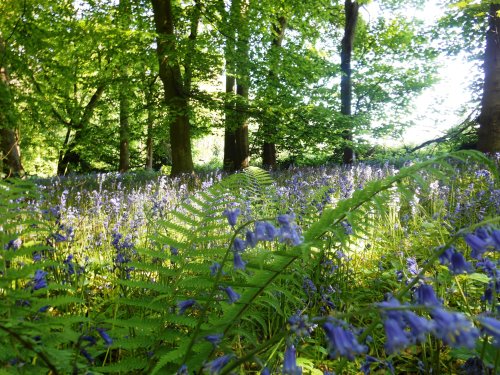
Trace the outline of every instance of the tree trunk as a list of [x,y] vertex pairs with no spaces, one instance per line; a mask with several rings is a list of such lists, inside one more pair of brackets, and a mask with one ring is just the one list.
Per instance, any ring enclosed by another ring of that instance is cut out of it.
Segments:
[[[357,1],[345,0],[345,24],[344,35],[341,44],[341,113],[345,116],[346,122],[350,122],[351,113],[352,91],[352,75],[351,62],[355,32],[358,19],[359,9],[359,5]],[[355,155],[351,144],[353,139],[351,129],[347,128],[343,133],[343,137],[346,143],[343,153],[343,163],[353,163]],[[350,124],[342,124],[345,126],[350,126]]]
[[488,16],[489,20],[489,28],[486,37],[486,48],[484,60],[484,70],[485,76],[483,89],[482,106],[481,113],[479,117],[478,144],[478,149],[483,152],[492,154],[500,151],[500,17],[497,15],[500,10],[500,4],[495,4],[491,3]]
[[[227,171],[232,171],[244,169],[249,166],[248,113],[248,107],[247,103],[248,99],[249,73],[249,47],[248,36],[246,30],[246,15],[248,11],[248,3],[244,0],[233,0],[231,3],[229,17],[230,21],[226,41],[225,55],[226,61],[226,104],[225,123],[224,168]],[[235,89],[237,96],[234,101],[233,97]]]
[[171,0],[152,0],[156,30],[158,34],[157,43],[157,53],[159,61],[159,69],[160,77],[163,83],[166,103],[169,108],[170,120],[170,132],[169,130],[172,155],[172,169],[171,173],[173,176],[185,173],[192,173],[194,169],[191,147],[191,139],[189,117],[189,108],[187,95],[181,73],[180,65],[177,57],[174,28],[174,23]]
[[152,98],[152,94],[150,91],[147,95],[147,127],[146,150],[146,164],[145,166],[147,170],[153,170],[153,132],[154,118]]
[[130,137],[129,114],[129,107],[130,103],[127,94],[126,90],[129,90],[126,84],[122,84],[119,96],[120,106],[120,145],[119,168],[119,172],[123,173],[129,170],[130,166],[130,153],[129,149]]
[[0,153],[0,163],[2,167],[2,171],[7,177],[14,176],[21,176],[25,173],[21,163],[21,158],[18,133],[15,129],[16,122],[10,89],[10,80],[7,67],[4,63],[6,59],[6,47],[3,39],[0,38]]
[[[262,131],[264,139],[262,153],[263,167],[266,168],[272,169],[276,168],[277,161],[276,146],[273,138],[276,134],[277,130],[274,125],[265,121],[262,125]],[[285,17],[279,17],[278,23],[273,24],[272,30],[273,28],[274,37],[271,44],[271,53],[272,53],[281,48],[286,29],[287,21]],[[272,65],[267,76],[271,87],[275,87],[276,75]]]

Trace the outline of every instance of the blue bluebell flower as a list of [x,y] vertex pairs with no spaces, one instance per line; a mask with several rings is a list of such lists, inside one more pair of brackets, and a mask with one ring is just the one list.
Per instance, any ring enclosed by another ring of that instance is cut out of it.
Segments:
[[172,256],[177,256],[179,252],[177,248],[173,246],[170,246],[170,252]]
[[34,291],[47,287],[47,283],[46,278],[45,278],[47,274],[48,273],[42,270],[37,270],[34,275],[33,282],[33,289]]
[[403,312],[404,319],[410,329],[410,339],[413,343],[416,341],[422,342],[426,340],[427,334],[433,331],[435,325],[433,321],[417,315],[411,311],[407,310]]
[[294,346],[293,345],[289,345],[286,349],[284,355],[283,367],[282,372],[283,375],[301,375],[302,373],[302,368],[297,366],[296,359],[296,350]]
[[241,296],[236,292],[229,286],[222,289],[226,292],[226,293],[229,299],[229,303],[233,303],[239,300]]
[[472,257],[476,259],[481,259],[484,252],[486,252],[488,245],[487,241],[486,241],[478,236],[469,233],[465,235],[465,239],[466,243],[472,248],[471,257]]
[[[439,258],[440,264],[445,265],[449,264],[451,262],[451,258],[454,252],[455,252],[455,248],[452,246],[450,246],[450,247],[443,251],[439,256]],[[442,248],[438,248],[438,251],[442,251]]]
[[398,352],[402,350],[411,344],[410,340],[407,333],[401,325],[399,321],[389,318],[384,321],[384,327],[386,335],[386,341],[385,346],[387,353],[392,354]]
[[175,375],[189,375],[188,368],[186,364],[183,364],[177,371]]
[[239,208],[235,208],[237,209],[231,210],[228,209],[224,210],[223,215],[226,216],[228,222],[230,226],[234,227],[236,225],[238,216],[240,215],[241,211]]
[[94,359],[87,350],[83,349],[80,349],[80,354],[85,357],[90,364],[94,364]]
[[208,371],[210,375],[215,375],[219,374],[222,370],[229,362],[234,356],[233,354],[229,354],[222,356],[210,362],[206,363],[204,367],[205,371]]
[[360,354],[366,352],[367,348],[366,346],[359,344],[355,336],[352,332],[328,322],[323,325],[323,327],[328,343],[330,357],[333,358],[344,357],[351,361],[354,360],[355,356]]
[[247,230],[246,235],[246,241],[247,245],[251,247],[251,248],[255,248],[258,242],[257,238],[255,234],[249,230]]
[[367,355],[366,354],[365,360],[360,369],[364,374],[365,375],[369,375],[371,371],[370,368],[371,364],[376,363],[380,362],[379,361],[377,358]]
[[264,367],[261,371],[260,375],[270,375],[270,370],[266,367]]
[[19,238],[15,238],[17,239],[10,240],[5,247],[6,250],[17,250],[21,247],[22,243],[22,240]]
[[464,257],[460,252],[456,251],[455,250],[451,256],[450,262],[448,266],[451,273],[453,274],[470,273],[472,270],[472,266],[468,261],[467,263]]
[[106,329],[101,328],[97,328],[97,330],[99,334],[104,341],[106,345],[107,346],[111,346],[113,342],[112,338],[111,338],[105,330]]
[[246,264],[246,262],[242,260],[240,253],[236,252],[233,252],[233,261],[234,269],[237,270],[245,270]]
[[315,324],[311,323],[307,315],[301,315],[298,313],[291,316],[288,320],[288,324],[290,325],[290,329],[293,333],[299,337],[305,337],[309,336],[316,326]]
[[215,262],[210,266],[211,276],[215,276],[221,267],[221,265],[217,262]]
[[246,248],[247,244],[246,241],[243,240],[239,238],[235,238],[233,245],[233,250],[236,252],[243,252]]
[[407,265],[408,272],[413,275],[417,275],[420,271],[417,261],[415,257],[408,257],[406,261]]
[[255,235],[258,241],[273,241],[276,237],[278,235],[278,231],[277,230],[271,223],[267,222],[256,222],[255,225]]
[[436,308],[431,311],[430,314],[435,323],[434,336],[440,339],[447,345],[454,348],[461,347],[465,347],[470,349],[474,348],[479,335],[479,331],[472,324],[462,313],[450,312],[440,308]]
[[492,344],[497,348],[500,348],[500,321],[494,318],[485,316],[483,316],[478,319],[482,326],[483,331],[487,334],[491,336],[492,336],[493,340]]
[[67,268],[68,273],[69,275],[73,275],[75,272],[74,266],[72,262],[73,258],[73,255],[71,254],[69,254],[65,260],[64,259],[63,264],[65,264]]
[[441,303],[436,296],[434,290],[431,285],[423,284],[416,289],[415,293],[418,305],[419,304],[429,306],[439,306],[442,304]]
[[223,334],[212,334],[204,337],[205,339],[206,340],[211,343],[214,347],[216,347],[220,344],[221,340],[222,342]]
[[189,299],[187,300],[181,301],[177,303],[177,307],[179,308],[179,314],[181,314],[181,315],[188,309],[193,307],[196,303],[197,302],[193,299]]
[[491,234],[491,238],[493,245],[497,251],[500,250],[500,230],[493,230]]

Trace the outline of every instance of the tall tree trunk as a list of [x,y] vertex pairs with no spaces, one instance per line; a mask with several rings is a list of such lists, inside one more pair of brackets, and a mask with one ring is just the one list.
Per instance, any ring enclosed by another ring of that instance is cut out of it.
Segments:
[[493,153],[500,152],[500,19],[499,15],[500,9],[500,4],[495,4],[491,2],[488,16],[489,20],[489,28],[486,37],[486,49],[484,59],[484,70],[485,76],[483,89],[482,106],[481,113],[479,117],[480,126],[478,132],[478,149],[483,152],[488,153]]
[[[226,41],[225,57],[226,59],[226,95],[225,131],[224,158],[224,169],[228,171],[233,171],[246,168],[249,164],[248,116],[249,67],[249,45],[248,36],[246,30],[246,17],[248,10],[248,4],[246,0],[233,0],[231,3],[229,17],[230,21]],[[237,97],[233,98],[235,89]]]
[[7,176],[20,176],[24,174],[24,170],[21,162],[21,158],[18,133],[15,129],[15,119],[11,93],[10,88],[10,80],[6,62],[6,48],[4,40],[0,37],[0,154],[0,163],[2,167],[2,172]]
[[[171,0],[152,0],[156,30],[158,34],[157,43],[157,53],[159,61],[159,69],[160,77],[163,83],[166,103],[169,108],[170,122],[170,126],[169,130],[172,156],[172,175],[178,175],[184,173],[192,173],[194,169],[191,147],[191,138],[189,118],[189,107],[185,85],[183,81],[179,62],[177,58],[174,28],[174,23]],[[197,25],[199,20],[195,20]]]
[[154,119],[152,93],[152,89],[150,86],[147,96],[147,124],[146,147],[146,164],[145,166],[147,170],[153,170],[153,131]]
[[[351,62],[355,32],[358,19],[359,9],[359,5],[357,1],[345,0],[345,24],[344,35],[341,44],[341,114],[345,115],[346,122],[350,122],[352,95],[352,75]],[[346,142],[343,153],[343,163],[353,163],[355,155],[351,143],[353,139],[351,129],[347,128],[343,133],[343,137]],[[350,126],[350,124],[343,124],[345,125]]]
[[126,91],[128,88],[126,84],[122,84],[119,96],[120,114],[120,146],[119,167],[119,171],[123,173],[129,170],[130,166],[130,153],[129,149],[130,137],[129,112],[129,108],[130,102]]
[[[262,131],[264,139],[262,152],[263,168],[275,168],[277,163],[276,146],[273,138],[276,134],[276,127],[272,124],[265,121],[262,125]],[[281,48],[286,29],[287,21],[285,17],[279,17],[277,23],[273,24],[272,29],[273,29],[274,37],[271,44],[271,53],[276,52]],[[275,87],[276,75],[272,65],[267,76],[271,87]]]
[[[65,149],[60,153],[57,171],[58,175],[64,175],[72,170],[81,171],[87,170],[89,166],[83,161],[80,153],[77,149],[81,142],[83,137],[83,134],[91,118],[104,91],[105,87],[104,85],[99,85],[86,106],[84,107],[82,115],[76,124],[71,123],[67,124],[68,128],[65,143]],[[70,142],[70,136],[73,129],[75,130],[73,138]]]

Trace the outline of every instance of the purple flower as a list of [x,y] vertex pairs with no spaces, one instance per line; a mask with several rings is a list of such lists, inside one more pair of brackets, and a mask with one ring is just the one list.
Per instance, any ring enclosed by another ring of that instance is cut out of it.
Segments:
[[189,299],[187,300],[181,301],[177,303],[177,307],[179,308],[179,314],[181,314],[181,315],[188,309],[193,307],[196,303],[197,302],[193,299]]
[[266,367],[264,367],[261,371],[260,375],[270,375],[270,370]]
[[285,375],[301,375],[302,373],[302,368],[297,366],[296,361],[296,351],[295,346],[291,345],[286,348],[284,355],[283,367],[282,374]]
[[314,329],[316,325],[311,323],[307,315],[296,314],[291,316],[288,320],[288,324],[290,325],[290,329],[293,333],[299,337],[305,337],[309,336]]
[[246,262],[242,260],[240,253],[236,252],[233,252],[233,259],[234,269],[237,270],[245,270],[246,264]]
[[217,262],[215,262],[210,266],[211,276],[215,276],[221,267],[221,265]]
[[496,319],[489,317],[484,316],[479,318],[479,320],[485,333],[493,337],[493,344],[496,348],[500,348],[500,321]]
[[11,249],[13,250],[17,250],[21,247],[22,243],[22,240],[19,238],[11,240],[5,246],[6,251],[7,250]]
[[439,306],[442,304],[441,303],[437,298],[433,289],[431,285],[423,284],[421,286],[416,289],[416,295],[417,303],[422,305],[431,306]]
[[490,237],[496,250],[500,250],[500,230],[493,230]]
[[403,313],[404,319],[410,329],[410,336],[412,341],[418,341],[422,342],[426,340],[427,334],[431,332],[434,328],[434,321],[428,320],[423,317],[417,315],[411,311],[404,311]]
[[175,375],[189,375],[187,365],[183,364],[177,371]]
[[471,257],[472,257],[476,259],[481,259],[482,255],[486,250],[488,246],[488,243],[483,239],[473,234],[469,234],[471,233],[465,235],[465,239],[466,243],[472,248]]
[[220,343],[223,337],[223,334],[211,334],[213,335],[208,335],[204,337],[205,339],[206,340],[211,343],[214,347],[217,347]]
[[363,364],[360,369],[365,375],[369,375],[370,373],[370,368],[371,364],[380,362],[379,361],[379,360],[371,356],[367,355],[365,358],[365,362]]
[[90,364],[92,364],[94,363],[94,359],[85,349],[81,349],[80,352],[80,354],[84,356]]
[[253,248],[256,246],[258,241],[256,236],[255,233],[251,232],[252,231],[247,230],[246,235],[246,241],[247,245]]
[[68,256],[63,262],[67,267],[68,273],[69,275],[73,275],[75,273],[74,266],[72,262],[73,256],[74,255],[70,254]]
[[278,234],[277,230],[271,223],[267,222],[256,222],[255,225],[255,235],[258,241],[273,241]]
[[219,374],[222,370],[229,362],[234,356],[233,354],[227,354],[212,361],[206,364],[205,363],[204,369],[210,373],[208,374],[215,375]]
[[471,272],[472,268],[471,264],[465,260],[464,256],[459,252],[455,250],[451,256],[449,267],[450,273],[455,274],[467,273]]
[[227,217],[227,220],[230,226],[234,227],[236,225],[237,219],[241,212],[242,211],[238,208],[237,208],[233,210],[226,209],[225,211],[224,209],[223,215]]
[[112,339],[103,328],[97,328],[97,330],[99,334],[104,341],[106,345],[108,347],[112,345],[113,341]]
[[45,278],[47,274],[48,273],[42,270],[37,270],[34,275],[33,282],[33,289],[34,291],[47,287],[47,282]]
[[411,344],[411,343],[404,329],[401,325],[399,321],[390,318],[385,320],[384,325],[386,336],[386,342],[385,347],[387,352],[390,354],[397,352],[405,348]]
[[[443,251],[439,256],[439,260],[442,265],[450,264],[452,255],[456,249],[452,246]],[[441,248],[437,250],[440,251],[443,249]]]
[[329,354],[331,358],[344,357],[351,361],[354,360],[356,354],[357,355],[366,352],[367,348],[366,346],[359,344],[353,333],[339,326],[334,326],[332,323],[328,322],[323,325],[329,348]]
[[247,245],[245,241],[239,238],[235,238],[233,245],[233,250],[236,252],[243,252],[246,248]]
[[434,334],[437,338],[441,339],[446,345],[455,348],[459,347],[474,348],[477,340],[479,336],[479,332],[465,316],[461,313],[449,312],[441,308],[437,308],[432,310],[430,314],[435,323]]
[[177,256],[178,254],[178,249],[176,247],[170,246],[170,252],[172,256]]
[[409,273],[413,275],[417,275],[419,272],[420,271],[415,257],[408,257],[407,260],[407,268]]
[[233,303],[239,300],[241,296],[237,293],[229,286],[224,288],[223,289],[226,293],[229,299],[229,303]]

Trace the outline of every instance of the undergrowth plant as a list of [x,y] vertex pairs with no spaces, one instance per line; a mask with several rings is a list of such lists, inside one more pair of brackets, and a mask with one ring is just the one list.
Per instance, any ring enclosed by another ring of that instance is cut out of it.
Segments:
[[68,202],[82,202],[82,196],[63,190],[57,205],[28,182],[3,182],[0,186],[0,214],[2,218],[0,240],[0,369],[15,373],[110,373],[185,374],[272,373],[295,374],[352,373],[377,371],[425,373],[455,372],[473,367],[496,373],[499,368],[500,327],[499,314],[500,272],[497,268],[500,247],[498,166],[491,159],[472,151],[461,151],[371,177],[371,172],[346,169],[333,178],[326,169],[319,169],[321,184],[297,174],[289,185],[278,185],[268,173],[255,167],[190,192],[187,187],[178,201],[150,187],[154,200],[148,201],[139,188],[103,207],[100,195],[84,216]]

